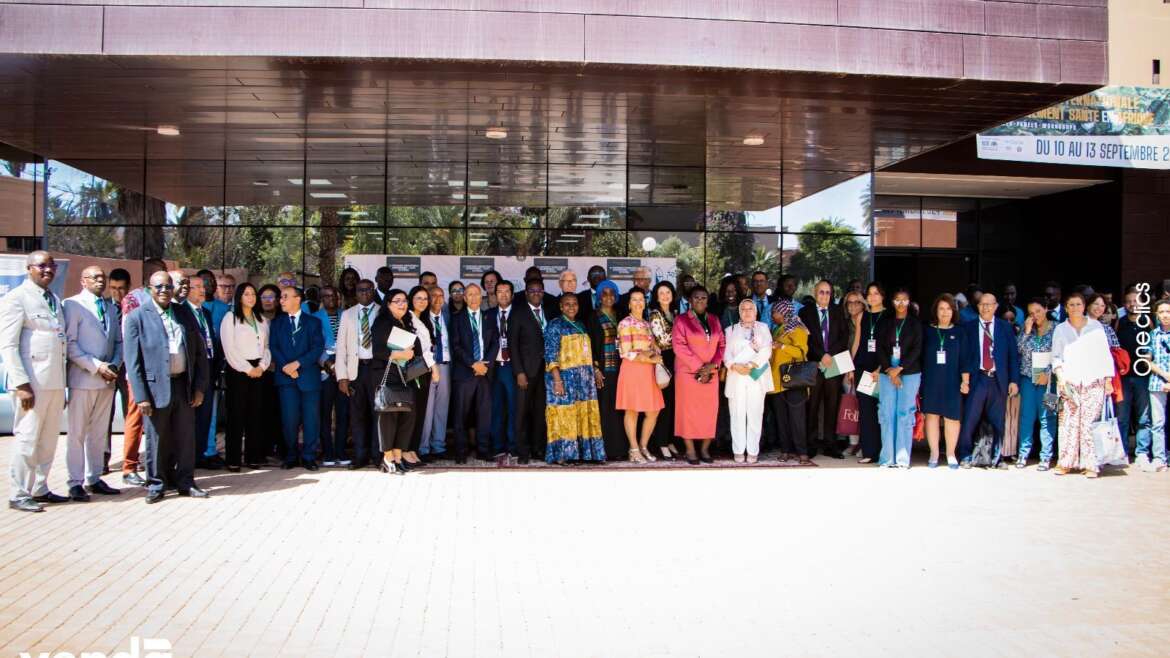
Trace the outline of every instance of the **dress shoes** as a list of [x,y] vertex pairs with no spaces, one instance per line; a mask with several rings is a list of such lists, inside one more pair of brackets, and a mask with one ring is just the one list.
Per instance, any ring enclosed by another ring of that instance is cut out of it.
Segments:
[[31,499],[27,498],[24,498],[19,500],[9,501],[8,505],[10,509],[27,512],[43,512],[44,508],[39,504]]
[[347,466],[348,470],[359,470],[369,465],[369,463],[365,460],[358,460],[351,463]]
[[32,500],[39,503],[62,503],[69,502],[70,498],[66,496],[61,496],[50,491],[42,495],[32,497]]
[[528,465],[530,461],[529,457],[525,456],[521,456],[517,458],[517,463],[521,465]]
[[82,485],[74,485],[69,488],[69,498],[74,501],[79,502],[88,502],[91,496],[87,493]]
[[196,498],[208,498],[210,493],[196,486],[192,486],[185,491],[181,490],[177,493],[181,496]]
[[123,475],[123,483],[132,486],[137,486],[141,487],[147,484],[145,479],[136,472]]
[[148,504],[153,504],[158,502],[162,500],[164,496],[164,492],[160,490],[161,491],[148,491],[144,501]]
[[296,462],[289,462],[285,461],[287,462],[282,462],[280,468],[283,470],[290,470],[296,466]]
[[319,467],[317,463],[312,460],[304,462],[303,466],[306,470],[311,471],[318,471]]
[[110,486],[101,480],[97,480],[94,484],[85,486],[85,491],[86,491],[92,494],[107,495],[119,495],[121,491]]
[[241,467],[238,465],[226,465],[226,471],[234,473],[238,473],[241,471]]
[[219,470],[225,468],[226,463],[220,455],[217,454],[210,457],[206,458],[207,468],[211,470]]

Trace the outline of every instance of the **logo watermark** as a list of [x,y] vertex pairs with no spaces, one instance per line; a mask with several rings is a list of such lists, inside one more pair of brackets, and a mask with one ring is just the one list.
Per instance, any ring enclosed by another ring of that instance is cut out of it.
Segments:
[[1148,376],[1152,371],[1151,367],[1152,359],[1151,334],[1154,324],[1151,305],[1153,301],[1150,294],[1152,287],[1148,282],[1135,284],[1136,304],[1132,312],[1133,322],[1139,327],[1136,336],[1135,362],[1131,365],[1131,372],[1139,376]]
[[173,658],[172,646],[169,640],[160,638],[140,638],[136,636],[131,636],[128,650],[108,654],[98,651],[85,651],[75,654],[71,652],[40,652],[35,654],[23,651],[19,653],[20,658]]

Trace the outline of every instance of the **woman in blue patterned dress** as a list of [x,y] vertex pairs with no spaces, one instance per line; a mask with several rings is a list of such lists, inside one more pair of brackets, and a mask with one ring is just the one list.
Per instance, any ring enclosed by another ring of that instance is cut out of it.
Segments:
[[1038,298],[1028,302],[1024,328],[1017,340],[1021,372],[1019,437],[1016,464],[1016,468],[1025,468],[1032,448],[1036,422],[1039,418],[1040,430],[1039,434],[1040,448],[1038,471],[1048,471],[1053,455],[1057,420],[1055,408],[1050,409],[1044,405],[1044,394],[1055,391],[1050,382],[1051,373],[1052,344],[1055,325],[1047,316],[1046,299]]
[[569,294],[561,296],[560,305],[561,316],[549,322],[545,330],[546,394],[546,414],[548,445],[546,451],[546,462],[562,464],[576,460],[604,462],[606,457],[601,431],[601,423],[597,397],[597,389],[601,379],[601,372],[594,367],[591,343],[585,328],[577,319],[579,307],[577,296]]

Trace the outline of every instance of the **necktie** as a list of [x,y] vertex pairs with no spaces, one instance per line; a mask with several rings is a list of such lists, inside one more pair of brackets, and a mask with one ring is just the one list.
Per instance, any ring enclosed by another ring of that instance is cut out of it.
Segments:
[[829,322],[827,313],[827,309],[820,309],[821,327],[822,332],[823,346],[826,352],[829,350]]
[[542,309],[538,308],[536,311],[536,316],[539,322],[542,332],[546,329],[546,322],[543,313]]
[[479,339],[480,332],[479,327],[478,312],[469,312],[468,314],[472,330],[472,351],[473,361],[478,362],[482,359],[482,351]]
[[47,304],[52,312],[55,314],[57,309],[56,308],[56,303],[55,299],[53,295],[49,290],[45,290],[43,294]]
[[992,354],[992,343],[990,329],[990,323],[984,322],[983,325],[982,364],[982,370],[989,372],[993,369],[994,365]]
[[361,318],[361,345],[363,349],[370,349],[372,345],[372,338],[370,333],[369,318],[369,307],[367,307],[362,309]]
[[763,322],[767,322],[768,317],[765,313],[765,304],[763,299],[756,299],[757,313],[757,317],[759,321]]
[[96,308],[97,316],[103,327],[103,329],[107,328],[106,320],[106,316],[104,304],[103,300],[101,298],[97,298],[96,303]]
[[506,362],[510,360],[510,352],[507,343],[508,328],[507,321],[507,311],[502,309],[500,322],[501,326],[501,336],[500,340],[501,348],[501,359]]
[[432,321],[435,333],[434,352],[434,360],[439,363],[443,363],[443,349],[442,344],[443,338],[442,331],[441,316],[432,316]]

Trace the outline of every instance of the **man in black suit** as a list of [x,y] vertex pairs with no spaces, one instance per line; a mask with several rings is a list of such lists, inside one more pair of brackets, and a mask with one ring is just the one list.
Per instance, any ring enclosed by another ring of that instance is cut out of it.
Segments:
[[[839,306],[834,304],[832,284],[827,280],[822,280],[816,284],[814,291],[815,304],[803,307],[798,315],[810,332],[808,344],[808,359],[819,363],[822,368],[827,368],[832,362],[832,356],[849,348],[850,332],[845,315]],[[841,381],[837,378],[825,379],[823,372],[818,372],[816,386],[811,390],[807,417],[809,446],[816,446],[812,437],[820,435],[819,444],[824,455],[842,460],[843,454],[837,446],[835,432],[840,394]],[[816,452],[810,449],[810,456]]]
[[509,327],[509,342],[516,381],[515,433],[516,447],[514,455],[520,464],[528,464],[530,457],[543,460],[546,434],[545,408],[546,396],[544,373],[544,330],[550,318],[546,308],[542,305],[545,295],[543,284],[538,278],[527,283],[524,293],[525,302],[514,306],[513,319]]
[[387,266],[383,266],[376,269],[375,279],[376,289],[375,293],[380,306],[384,306],[386,302],[386,296],[394,285],[394,274],[392,269]]
[[[541,304],[546,319],[550,320],[559,314],[559,298],[547,292],[544,292]],[[535,281],[539,282],[543,291],[544,288],[543,279],[543,275],[539,268],[534,266],[527,269],[524,278],[524,285],[526,290],[529,283]],[[523,288],[518,294],[525,295]]]
[[176,315],[187,325],[195,328],[198,332],[209,362],[209,374],[206,387],[203,392],[205,403],[195,410],[195,453],[196,467],[215,470],[223,467],[223,461],[219,459],[214,434],[211,433],[214,394],[216,381],[222,368],[223,358],[222,347],[212,320],[211,311],[202,305],[207,300],[205,282],[202,277],[196,276],[189,279],[189,290],[184,302],[175,304]]
[[198,329],[189,323],[190,315],[176,313],[172,303],[173,284],[167,271],[157,271],[151,277],[147,288],[150,298],[124,319],[124,355],[128,383],[144,420],[149,457],[147,461],[148,504],[160,501],[167,486],[176,488],[180,495],[205,498],[208,494],[194,484],[195,444],[195,410],[204,403],[203,394],[207,387],[209,365]]
[[651,270],[647,267],[641,266],[635,269],[632,279],[634,288],[621,294],[616,305],[616,310],[618,321],[623,319],[629,315],[629,301],[632,290],[636,288],[642,291],[648,301],[653,281]]
[[499,346],[498,328],[493,323],[486,321],[485,314],[481,309],[482,299],[482,290],[476,283],[466,285],[464,295],[466,306],[464,312],[452,316],[450,321],[452,362],[452,378],[454,385],[457,412],[455,416],[455,458],[457,463],[466,463],[467,446],[466,417],[473,408],[476,414],[476,429],[477,459],[490,460],[491,380]]
[[578,293],[579,308],[578,317],[582,319],[591,318],[594,310],[599,307],[600,303],[597,297],[597,286],[607,279],[606,269],[598,264],[590,268],[587,275],[587,280],[589,284],[589,289]]

